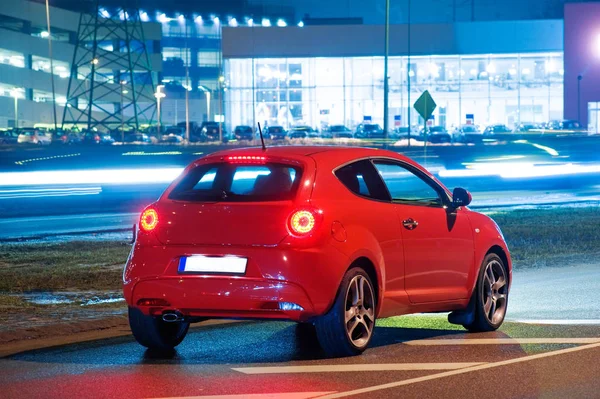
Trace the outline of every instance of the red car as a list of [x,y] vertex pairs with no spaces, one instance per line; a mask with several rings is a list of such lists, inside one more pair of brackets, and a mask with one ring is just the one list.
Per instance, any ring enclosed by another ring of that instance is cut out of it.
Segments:
[[124,294],[129,307],[130,326],[137,341],[148,348],[170,350],[184,339],[190,323],[209,318],[285,319],[313,325],[320,344],[329,356],[355,355],[363,352],[371,340],[376,318],[413,313],[451,311],[449,322],[463,325],[470,331],[495,331],[504,321],[511,278],[511,259],[501,231],[493,220],[467,208],[472,196],[461,187],[450,192],[425,169],[404,156],[389,151],[359,148],[305,146],[239,149],[217,152],[194,161],[168,188],[157,201],[142,212],[137,238],[124,271]]

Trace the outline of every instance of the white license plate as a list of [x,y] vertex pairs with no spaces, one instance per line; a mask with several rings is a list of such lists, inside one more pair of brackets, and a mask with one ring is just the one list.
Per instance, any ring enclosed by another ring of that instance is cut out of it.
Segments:
[[215,273],[238,274],[244,274],[246,270],[247,258],[232,256],[225,256],[221,257],[198,255],[194,255],[180,258],[178,271],[181,272],[204,273]]

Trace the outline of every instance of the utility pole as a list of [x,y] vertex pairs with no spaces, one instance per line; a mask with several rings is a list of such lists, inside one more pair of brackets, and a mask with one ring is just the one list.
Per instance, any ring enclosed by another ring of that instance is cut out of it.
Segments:
[[52,42],[52,38],[50,20],[50,15],[49,0],[46,0],[46,18],[47,22],[48,42],[49,51],[50,67],[51,85],[52,91],[53,113],[53,118],[55,133],[57,132],[57,122],[56,99],[55,83],[54,74],[53,61]]
[[389,99],[389,92],[388,69],[389,41],[389,16],[390,0],[386,0],[385,19],[385,26],[384,67],[384,97],[383,104],[384,108],[383,117],[384,118],[383,125],[385,144],[383,144],[387,146],[387,142],[389,125],[388,107]]
[[411,145],[411,111],[412,107],[411,100],[411,74],[410,76],[411,68],[411,0],[408,0],[408,21],[407,44],[408,61],[407,70],[407,77],[408,111],[407,119],[408,127],[408,149]]
[[185,131],[185,144],[188,145],[190,138],[190,131],[189,108],[189,91],[192,89],[189,77],[189,69],[191,50],[188,46],[188,21],[186,18],[185,25],[185,37],[186,59],[186,66],[185,70],[186,76],[186,83],[188,86],[185,91],[185,120],[186,124]]

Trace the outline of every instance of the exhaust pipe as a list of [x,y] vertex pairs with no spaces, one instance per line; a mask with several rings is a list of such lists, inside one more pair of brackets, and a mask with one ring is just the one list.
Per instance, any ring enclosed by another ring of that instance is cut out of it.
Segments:
[[179,312],[166,312],[162,314],[162,319],[164,322],[171,323],[182,321],[184,320],[184,316]]

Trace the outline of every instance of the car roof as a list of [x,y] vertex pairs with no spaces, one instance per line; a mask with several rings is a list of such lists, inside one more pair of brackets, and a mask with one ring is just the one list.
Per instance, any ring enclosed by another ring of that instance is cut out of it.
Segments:
[[372,148],[343,146],[272,146],[263,151],[261,147],[252,147],[219,151],[212,154],[209,156],[242,155],[260,155],[289,156],[310,156],[316,154],[322,155],[326,153],[327,156],[338,157],[345,159],[355,159],[378,156],[383,157],[392,157],[407,160],[409,159],[396,152]]

